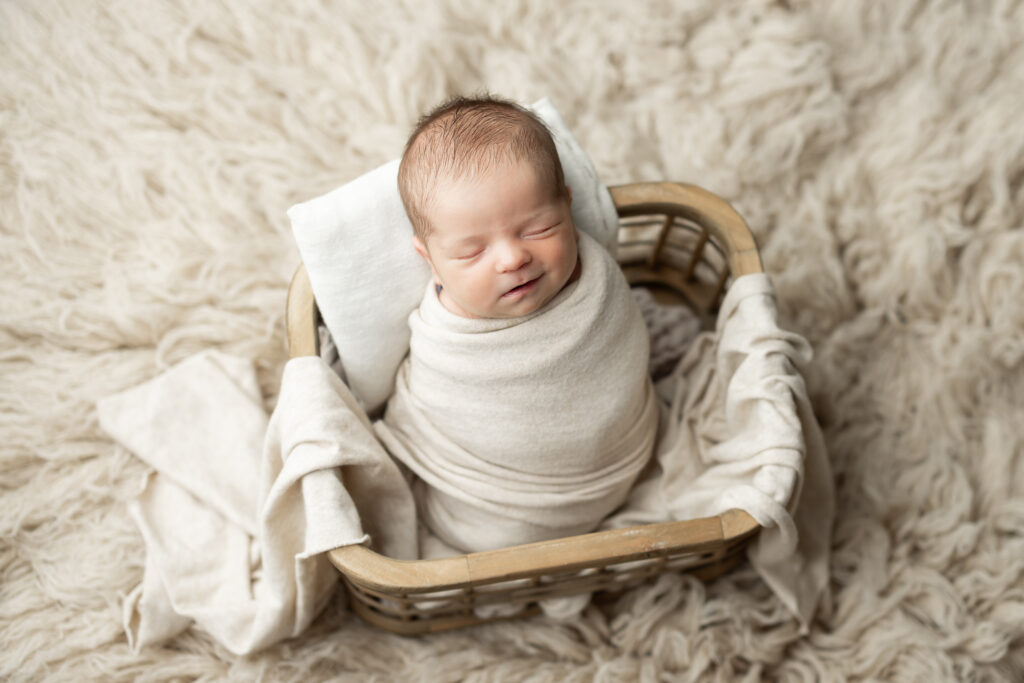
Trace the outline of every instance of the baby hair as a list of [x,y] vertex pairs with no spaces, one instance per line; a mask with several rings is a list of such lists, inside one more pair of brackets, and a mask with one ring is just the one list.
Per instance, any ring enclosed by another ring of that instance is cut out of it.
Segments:
[[526,162],[533,167],[542,186],[550,186],[553,196],[566,196],[564,174],[551,133],[536,115],[513,102],[486,94],[472,97],[454,96],[421,118],[409,138],[399,168],[398,181],[401,198],[417,236],[425,241],[430,232],[428,211],[434,189],[440,181],[464,179],[503,163]]

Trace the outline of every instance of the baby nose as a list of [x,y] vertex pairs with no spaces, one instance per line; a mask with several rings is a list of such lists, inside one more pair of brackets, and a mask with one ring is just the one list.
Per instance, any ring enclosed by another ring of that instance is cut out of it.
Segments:
[[518,244],[514,243],[506,243],[499,254],[498,263],[499,272],[509,272],[517,270],[528,264],[531,260],[529,251]]

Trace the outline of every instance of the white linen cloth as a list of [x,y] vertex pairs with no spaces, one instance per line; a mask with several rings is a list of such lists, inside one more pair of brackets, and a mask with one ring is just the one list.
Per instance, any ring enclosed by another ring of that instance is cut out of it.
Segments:
[[627,498],[633,483],[652,455],[659,412],[648,372],[649,340],[643,317],[620,267],[607,251],[586,234],[579,234],[581,274],[537,312],[514,319],[468,319],[445,310],[432,286],[428,286],[420,308],[409,317],[411,333],[410,353],[400,369],[383,419],[374,425],[387,450],[417,475],[415,490],[422,520],[444,543],[466,553],[590,532]]
[[127,597],[124,606],[125,629],[133,649],[167,640],[195,622],[237,655],[255,651],[302,632],[325,605],[339,578],[324,554],[328,549],[372,540],[379,553],[410,560],[417,556],[415,509],[405,479],[372,434],[369,421],[343,382],[317,357],[292,359],[285,367],[277,407],[268,422],[251,362],[211,350],[188,359],[151,381],[101,400],[98,406],[101,427],[157,471],[146,476],[141,494],[129,507],[146,541],[146,567],[142,584]]
[[820,598],[827,596],[829,551],[834,510],[834,487],[824,442],[799,371],[811,360],[811,349],[802,337],[778,328],[774,289],[766,274],[750,274],[734,280],[719,309],[715,333],[704,333],[696,339],[672,374],[656,387],[665,401],[656,459],[642,481],[638,482],[624,510],[607,520],[606,529],[716,515],[733,508],[745,509],[763,528],[747,552],[754,568],[806,629]]

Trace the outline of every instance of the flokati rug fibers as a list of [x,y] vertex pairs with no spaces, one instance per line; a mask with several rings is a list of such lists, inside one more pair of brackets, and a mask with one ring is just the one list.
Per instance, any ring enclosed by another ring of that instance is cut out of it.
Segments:
[[[0,678],[15,680],[264,680],[593,681],[779,680],[1024,681],[1024,84],[1024,4],[1017,2],[838,1],[441,2],[71,1],[0,2],[0,650]],[[269,409],[286,355],[283,328],[285,286],[299,261],[284,211],[397,156],[417,115],[448,94],[485,89],[524,101],[551,97],[608,183],[668,179],[697,183],[727,198],[749,221],[778,290],[785,325],[809,338],[817,353],[807,378],[831,456],[838,491],[830,604],[822,606],[807,637],[747,566],[710,585],[670,576],[566,624],[534,619],[415,639],[386,635],[359,622],[339,595],[308,633],[249,658],[233,657],[198,630],[133,655],[121,628],[121,599],[143,576],[142,541],[126,510],[146,468],[98,430],[95,400],[145,380],[202,349],[215,348],[255,360]]]

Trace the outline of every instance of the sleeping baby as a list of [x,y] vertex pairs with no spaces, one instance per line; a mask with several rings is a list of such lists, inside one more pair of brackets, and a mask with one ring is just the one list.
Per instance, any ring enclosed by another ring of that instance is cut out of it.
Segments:
[[399,170],[399,191],[414,229],[413,246],[429,265],[434,278],[410,319],[410,351],[398,373],[395,390],[375,428],[386,448],[415,474],[414,488],[422,521],[443,542],[457,551],[471,552],[589,532],[622,503],[653,452],[659,414],[648,372],[648,337],[644,321],[621,270],[607,251],[575,226],[570,210],[571,198],[551,134],[535,115],[512,103],[492,98],[453,99],[423,118],[410,137]]

